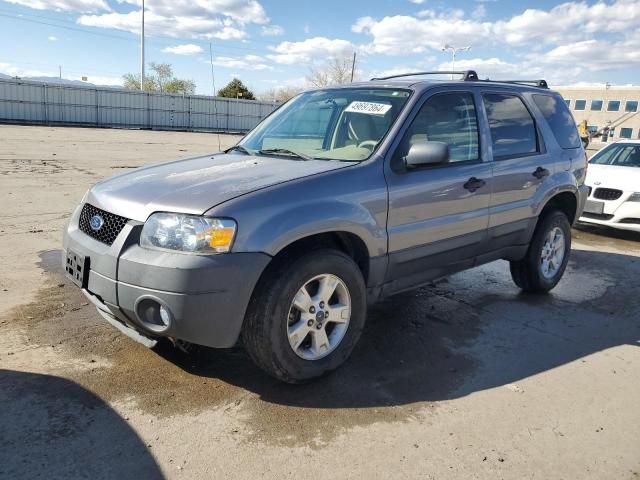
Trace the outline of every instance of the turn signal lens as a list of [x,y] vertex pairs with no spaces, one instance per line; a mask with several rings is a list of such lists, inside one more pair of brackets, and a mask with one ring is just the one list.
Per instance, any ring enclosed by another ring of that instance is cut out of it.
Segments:
[[230,248],[232,242],[235,234],[235,226],[233,227],[225,227],[214,230],[211,232],[211,236],[209,241],[209,245],[214,249],[226,249]]

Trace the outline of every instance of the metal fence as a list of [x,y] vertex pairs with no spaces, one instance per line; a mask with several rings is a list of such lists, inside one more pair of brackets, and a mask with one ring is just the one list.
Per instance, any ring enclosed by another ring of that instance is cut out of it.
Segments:
[[5,80],[0,78],[0,122],[25,124],[64,125],[172,130],[243,132],[249,130],[278,106],[272,103],[196,95],[179,95],[143,92],[115,89],[53,84],[15,79]]

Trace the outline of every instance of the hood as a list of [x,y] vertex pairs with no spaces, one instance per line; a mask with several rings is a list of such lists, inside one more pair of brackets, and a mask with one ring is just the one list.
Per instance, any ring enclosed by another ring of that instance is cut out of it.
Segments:
[[640,191],[640,168],[636,167],[632,167],[608,165],[589,164],[586,181],[585,183],[590,186],[596,188],[600,187],[617,189],[625,191]]
[[346,162],[318,160],[305,161],[278,157],[254,156],[231,154],[221,154],[176,161],[144,167],[112,177],[98,183],[89,191],[86,201],[97,207],[133,220],[144,222],[151,213],[159,211],[200,214],[219,204],[244,194],[284,182],[354,165]]

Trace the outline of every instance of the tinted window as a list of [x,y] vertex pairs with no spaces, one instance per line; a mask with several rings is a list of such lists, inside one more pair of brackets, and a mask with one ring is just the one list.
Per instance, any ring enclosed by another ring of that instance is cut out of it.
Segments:
[[585,110],[586,106],[586,100],[576,100],[575,103],[575,110]]
[[622,138],[631,139],[632,135],[632,128],[621,128],[619,136]]
[[552,130],[555,137],[559,145],[563,148],[576,148],[580,147],[581,143],[575,122],[571,114],[564,103],[557,97],[546,95],[534,95],[533,98],[535,103],[541,111],[544,117]]
[[619,111],[620,107],[620,101],[610,101],[608,102],[607,111]]
[[520,98],[512,95],[498,94],[484,94],[483,99],[489,122],[492,139],[494,159],[512,157],[530,154],[537,152],[537,138],[535,124],[529,112]]
[[638,101],[627,101],[625,107],[625,112],[636,112],[638,109]]
[[601,100],[592,100],[591,105],[591,110],[594,111],[601,111],[603,106],[603,101]]
[[566,99],[565,102],[568,108],[569,106],[570,108],[571,102],[571,100],[570,99]]
[[613,165],[617,166],[640,167],[640,145],[626,144],[615,144],[603,149],[595,155],[589,162],[593,164]]
[[435,141],[447,143],[450,149],[450,162],[472,161],[479,159],[479,136],[476,112],[473,100],[473,96],[469,93],[458,93],[454,94],[442,94],[436,95],[427,100],[418,113],[405,135],[399,152],[400,156],[405,156],[413,143],[421,141]]

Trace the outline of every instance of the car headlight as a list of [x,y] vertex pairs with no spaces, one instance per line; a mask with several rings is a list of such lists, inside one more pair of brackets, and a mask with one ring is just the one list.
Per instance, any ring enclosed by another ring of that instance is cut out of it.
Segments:
[[627,201],[632,202],[640,202],[640,192],[634,192],[627,200]]
[[140,245],[147,248],[168,250],[185,253],[200,254],[207,254],[222,253],[230,251],[236,231],[236,224],[235,220],[171,213],[157,213],[150,216],[145,223],[140,238]]

